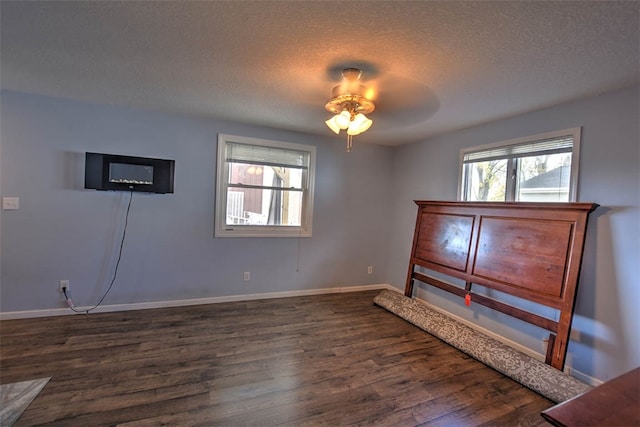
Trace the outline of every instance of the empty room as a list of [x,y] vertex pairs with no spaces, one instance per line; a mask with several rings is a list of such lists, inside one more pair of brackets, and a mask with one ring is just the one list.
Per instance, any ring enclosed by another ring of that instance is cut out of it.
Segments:
[[55,1],[0,0],[0,425],[129,426],[356,426],[638,426],[640,422],[640,285],[640,3],[633,1]]

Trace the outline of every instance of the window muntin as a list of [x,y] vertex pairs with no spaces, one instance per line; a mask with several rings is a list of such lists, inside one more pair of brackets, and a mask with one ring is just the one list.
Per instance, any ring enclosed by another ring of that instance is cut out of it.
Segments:
[[580,127],[477,147],[461,149],[459,199],[467,201],[515,201],[538,202],[559,202],[576,201],[580,136]]
[[223,237],[305,237],[312,235],[312,211],[315,156],[315,147],[311,146],[227,135],[220,134],[218,140],[218,166],[216,224],[216,236]]

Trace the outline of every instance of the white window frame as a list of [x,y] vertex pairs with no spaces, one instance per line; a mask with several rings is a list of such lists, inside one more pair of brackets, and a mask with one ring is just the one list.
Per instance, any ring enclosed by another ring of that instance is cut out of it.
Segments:
[[[573,142],[572,149],[571,165],[568,202],[576,202],[578,199],[578,184],[581,135],[581,127],[576,127],[567,129],[530,136],[473,147],[463,148],[460,151],[459,166],[459,182],[457,199],[463,201],[465,199],[467,184],[465,181],[464,158],[466,154],[492,150],[500,148],[520,146],[555,139],[567,137],[571,137]],[[511,175],[511,179],[507,178],[505,194],[506,202],[514,202],[517,189],[516,177],[509,173],[507,175]],[[517,167],[515,158],[510,158],[508,161],[507,171],[515,171]]]
[[[315,146],[224,134],[218,134],[217,159],[216,197],[215,220],[215,237],[311,237],[312,233],[316,148]],[[236,143],[301,151],[309,153],[309,163],[303,188],[301,226],[263,225],[226,225],[227,203],[227,196],[229,169],[225,154],[227,143]]]

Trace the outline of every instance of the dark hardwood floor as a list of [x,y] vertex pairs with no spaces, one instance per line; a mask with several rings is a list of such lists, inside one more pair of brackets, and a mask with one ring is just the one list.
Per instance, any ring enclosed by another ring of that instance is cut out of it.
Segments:
[[20,426],[49,425],[97,426],[106,425],[137,426],[171,425],[176,426],[372,425],[379,426],[548,426],[539,414],[553,403],[373,304],[376,291],[217,304],[213,305],[4,321],[0,322],[0,380],[2,384],[46,377],[53,378],[16,423]]

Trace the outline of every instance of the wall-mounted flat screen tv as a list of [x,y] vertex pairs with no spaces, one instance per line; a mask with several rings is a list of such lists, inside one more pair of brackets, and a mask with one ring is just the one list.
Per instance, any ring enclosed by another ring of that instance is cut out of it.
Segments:
[[174,193],[174,173],[175,161],[171,160],[86,152],[85,160],[85,188],[108,191],[132,191],[156,193]]

